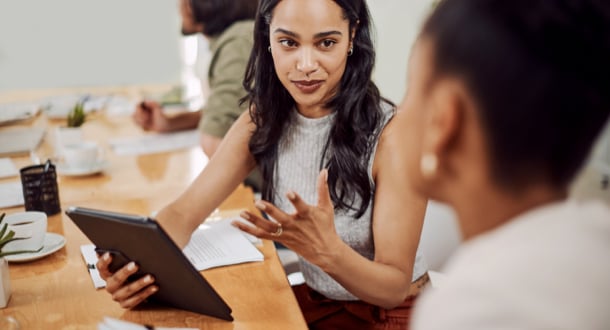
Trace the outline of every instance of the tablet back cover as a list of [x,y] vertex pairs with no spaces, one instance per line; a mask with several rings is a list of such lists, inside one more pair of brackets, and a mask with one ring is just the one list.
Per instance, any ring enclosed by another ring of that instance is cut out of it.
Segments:
[[156,302],[174,307],[231,321],[231,309],[205,279],[192,265],[173,241],[155,221],[145,217],[78,207],[71,207],[65,212],[80,229],[98,248],[121,251],[126,257],[139,265],[142,272],[152,274],[159,289],[151,298]]

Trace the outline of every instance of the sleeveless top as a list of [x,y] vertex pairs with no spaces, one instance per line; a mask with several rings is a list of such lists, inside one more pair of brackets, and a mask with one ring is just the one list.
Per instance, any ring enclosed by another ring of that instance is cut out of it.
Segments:
[[[295,212],[294,208],[285,195],[291,189],[298,193],[307,204],[317,205],[317,193],[316,184],[322,162],[322,152],[327,141],[335,112],[321,118],[307,118],[298,113],[297,109],[292,109],[292,115],[278,146],[278,157],[274,175],[275,189],[274,204],[282,210],[288,213]],[[362,218],[354,218],[354,210],[335,210],[334,222],[337,233],[343,241],[360,254],[370,260],[374,259],[375,252],[372,229],[372,212],[373,204],[372,199]],[[299,256],[299,261],[306,284],[328,298],[336,300],[359,300],[320,268]],[[428,270],[420,249],[418,249],[413,270],[412,280],[416,280]],[[382,106],[383,114],[379,129],[379,133],[392,117],[394,112],[392,106],[384,102]],[[369,178],[373,183],[372,168],[378,141],[376,139],[368,164],[368,174]],[[360,205],[360,198],[356,195],[354,206]]]

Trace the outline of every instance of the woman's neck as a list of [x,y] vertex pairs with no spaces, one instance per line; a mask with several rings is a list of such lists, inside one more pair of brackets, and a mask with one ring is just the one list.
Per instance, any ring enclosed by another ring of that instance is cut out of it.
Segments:
[[459,221],[464,240],[467,240],[485,232],[492,230],[508,222],[519,215],[540,206],[565,199],[567,196],[567,189],[554,189],[545,185],[541,185],[529,187],[517,193],[498,189],[482,189],[475,193],[458,194],[455,198],[455,200],[450,202],[455,208]]
[[324,117],[330,114],[331,110],[318,105],[314,106],[305,106],[297,104],[296,107],[297,111],[303,116],[307,118],[319,118]]

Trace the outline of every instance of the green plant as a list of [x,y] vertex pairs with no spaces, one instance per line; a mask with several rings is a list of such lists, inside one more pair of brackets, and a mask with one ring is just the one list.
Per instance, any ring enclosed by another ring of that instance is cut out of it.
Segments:
[[5,245],[13,241],[27,239],[27,237],[14,237],[15,233],[14,231],[8,229],[8,224],[6,223],[2,224],[3,221],[6,214],[2,213],[0,216],[0,224],[2,227],[0,230],[0,258],[5,256],[26,253],[39,252],[42,248],[34,251],[26,250],[22,250],[7,252],[2,251]]
[[84,102],[79,102],[75,104],[75,105],[70,111],[68,114],[67,121],[67,126],[70,127],[79,127],[85,122],[86,116],[84,109]]

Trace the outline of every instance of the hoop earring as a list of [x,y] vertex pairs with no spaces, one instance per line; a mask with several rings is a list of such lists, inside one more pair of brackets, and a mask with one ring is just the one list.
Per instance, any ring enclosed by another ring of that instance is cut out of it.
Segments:
[[427,179],[433,178],[436,174],[438,169],[438,158],[435,154],[429,153],[424,155],[423,155],[420,161],[420,170],[423,177]]
[[350,47],[350,48],[347,53],[347,56],[352,56],[354,51],[353,49],[353,45],[351,46]]
[[271,46],[268,46],[268,52],[271,53]]

